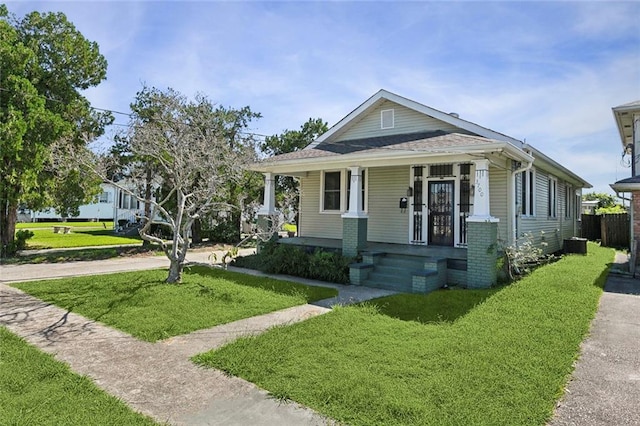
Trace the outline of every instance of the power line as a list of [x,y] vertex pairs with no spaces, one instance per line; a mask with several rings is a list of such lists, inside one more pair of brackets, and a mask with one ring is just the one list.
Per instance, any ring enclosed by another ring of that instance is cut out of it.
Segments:
[[[137,116],[133,113],[127,113],[111,109],[96,107],[89,104],[89,109],[109,113],[122,115],[133,119]],[[236,132],[242,135],[258,137],[265,138],[270,137],[270,135],[260,134],[261,133],[242,131],[241,130]],[[47,96],[37,95],[49,101],[64,104],[65,102],[58,99],[52,98]],[[110,126],[128,127],[132,126],[129,124],[115,123],[111,123]],[[0,91],[7,92],[15,93],[16,91],[2,87],[0,87]],[[26,96],[36,96],[29,94],[23,92],[20,92],[21,95]],[[156,120],[157,121],[161,121],[169,123],[172,123],[172,121],[166,120]]]

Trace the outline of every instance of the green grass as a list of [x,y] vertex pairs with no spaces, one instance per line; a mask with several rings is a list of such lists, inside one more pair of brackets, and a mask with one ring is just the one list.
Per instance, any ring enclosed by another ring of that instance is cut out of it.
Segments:
[[21,223],[16,224],[16,230],[25,229],[34,229],[51,228],[54,226],[69,226],[73,228],[88,228],[113,229],[114,221],[108,221],[104,222],[100,221],[101,222],[43,222]]
[[99,389],[90,379],[73,373],[66,364],[54,360],[51,355],[45,354],[0,326],[0,408],[0,424],[9,425],[155,425],[151,419],[133,411],[121,401]]
[[61,233],[55,233],[50,229],[35,229],[31,231],[35,234],[32,238],[27,240],[27,249],[64,248],[83,247],[109,245],[114,245],[140,243],[141,239],[137,237],[118,236],[114,234],[112,230],[99,229],[95,230],[85,229],[80,228],[78,229],[72,229],[71,233],[67,234]]
[[[544,425],[551,415],[571,372],[582,341],[597,308],[613,251],[590,244],[588,256],[572,255],[536,270],[529,276],[500,290],[474,291],[437,292],[427,296],[392,296],[361,306],[344,307],[295,325],[275,328],[262,335],[238,340],[218,350],[195,356],[194,361],[246,379],[269,391],[275,398],[295,400],[339,421],[352,425]],[[461,306],[446,307],[441,302],[448,297],[457,298]],[[401,306],[413,298],[417,299],[406,310]]]
[[335,296],[337,291],[329,288],[313,287],[295,283],[225,271],[202,266],[192,266],[183,275],[183,284],[166,284],[167,270],[144,271],[56,280],[19,283],[13,285],[43,300],[126,332],[142,340],[155,341],[209,327],[285,308]]

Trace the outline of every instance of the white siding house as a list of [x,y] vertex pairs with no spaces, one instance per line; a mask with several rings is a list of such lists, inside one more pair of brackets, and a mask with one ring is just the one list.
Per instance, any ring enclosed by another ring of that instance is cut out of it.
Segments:
[[[101,184],[102,191],[96,198],[94,202],[80,206],[78,216],[69,219],[76,221],[113,221],[116,225],[119,220],[125,220],[129,222],[135,222],[137,217],[143,213],[144,206],[134,197],[119,189],[114,185],[106,183]],[[43,211],[19,211],[19,220],[27,222],[52,221],[60,221],[64,219],[55,209],[50,209]]]

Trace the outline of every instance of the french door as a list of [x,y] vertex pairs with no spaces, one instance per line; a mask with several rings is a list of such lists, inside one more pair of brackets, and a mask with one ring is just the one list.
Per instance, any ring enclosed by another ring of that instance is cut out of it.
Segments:
[[430,181],[428,184],[428,244],[442,246],[454,246],[454,181]]

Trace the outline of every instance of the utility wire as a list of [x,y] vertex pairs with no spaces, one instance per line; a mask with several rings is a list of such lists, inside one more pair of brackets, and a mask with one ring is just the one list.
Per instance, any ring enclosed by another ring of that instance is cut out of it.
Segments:
[[[89,108],[93,110],[115,114],[122,115],[133,119],[137,116],[133,113],[128,113],[110,109],[105,108],[95,107],[89,104]],[[254,136],[262,138],[270,137],[270,135],[260,134],[261,133],[242,131],[241,130],[236,133],[248,136]],[[53,98],[47,96],[43,96],[37,95],[49,101],[64,104],[64,101]],[[130,127],[130,124],[113,123],[109,125],[124,127]],[[2,87],[0,87],[0,91],[11,93],[16,93],[15,91]],[[159,120],[155,119],[155,121],[158,121],[170,123],[176,123],[169,120]],[[34,95],[23,93],[25,92],[20,92],[21,95],[26,96],[34,96]]]

